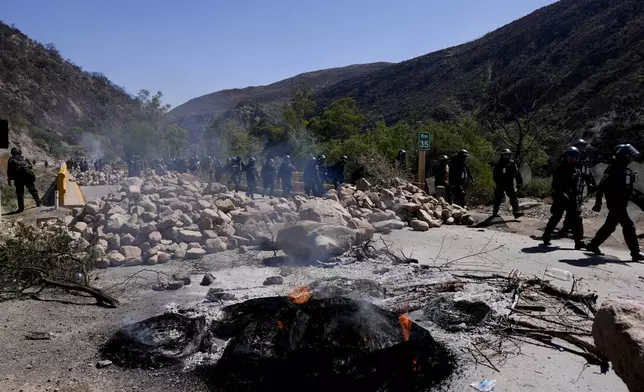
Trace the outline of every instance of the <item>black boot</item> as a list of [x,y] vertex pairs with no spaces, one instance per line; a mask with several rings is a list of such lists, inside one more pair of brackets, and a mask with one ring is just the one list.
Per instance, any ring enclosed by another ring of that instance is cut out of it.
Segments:
[[604,255],[604,254],[597,245],[596,245],[591,242],[591,243],[586,246],[586,250],[595,254],[596,255]]
[[544,234],[542,237],[543,244],[547,246],[550,246],[551,244],[551,239],[550,235],[548,235]]
[[639,253],[634,253],[631,255],[632,257],[633,262],[639,262],[644,261],[644,254],[641,252],[637,252]]
[[519,212],[515,212],[514,214],[514,218],[517,219],[522,217],[525,216],[525,213]]
[[575,241],[575,250],[582,250],[590,248],[588,247],[590,246],[583,241]]

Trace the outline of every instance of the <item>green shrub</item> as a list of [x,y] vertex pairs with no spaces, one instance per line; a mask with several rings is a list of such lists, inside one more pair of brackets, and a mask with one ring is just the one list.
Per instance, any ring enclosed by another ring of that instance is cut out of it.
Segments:
[[18,207],[15,189],[13,186],[6,185],[2,185],[1,190],[1,198],[2,213],[6,213],[8,212],[17,210]]
[[552,178],[537,178],[539,177],[531,179],[528,183],[524,185],[520,192],[521,196],[529,197],[544,198],[550,196],[552,191]]

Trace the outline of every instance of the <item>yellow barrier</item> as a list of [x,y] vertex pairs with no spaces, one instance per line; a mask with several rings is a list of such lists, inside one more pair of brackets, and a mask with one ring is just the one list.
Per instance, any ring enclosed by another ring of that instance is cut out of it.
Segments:
[[58,200],[58,204],[61,208],[64,206],[65,196],[67,189],[67,170],[66,165],[67,164],[63,163],[58,173],[57,180]]

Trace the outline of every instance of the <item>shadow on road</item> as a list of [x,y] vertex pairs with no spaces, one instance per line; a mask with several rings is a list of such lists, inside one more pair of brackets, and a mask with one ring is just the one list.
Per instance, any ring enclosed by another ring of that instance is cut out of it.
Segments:
[[560,262],[568,264],[573,266],[580,267],[587,267],[594,266],[611,263],[614,263],[627,265],[627,263],[614,256],[606,255],[601,256],[588,253],[583,253],[587,256],[582,258],[576,259],[569,259],[559,260]]
[[548,246],[543,244],[539,244],[539,245],[531,247],[527,247],[520,250],[524,253],[533,254],[550,253],[555,251],[564,250],[572,250],[570,249],[563,249],[557,246]]
[[471,226],[473,228],[485,228],[490,227],[496,225],[504,225],[508,223],[517,223],[521,221],[517,220],[507,220],[507,221],[500,217],[493,217],[491,216],[489,217],[483,221]]

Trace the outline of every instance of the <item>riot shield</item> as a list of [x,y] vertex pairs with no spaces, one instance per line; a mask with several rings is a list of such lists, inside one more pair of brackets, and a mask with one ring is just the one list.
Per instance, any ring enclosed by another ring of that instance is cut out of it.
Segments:
[[608,164],[604,163],[598,163],[598,164],[590,168],[590,171],[593,176],[594,180],[595,178],[595,183],[598,185],[603,177],[604,173],[608,166]]
[[532,178],[532,173],[530,168],[528,164],[524,163],[520,168],[519,171],[521,175],[524,184],[526,184],[530,182]]

